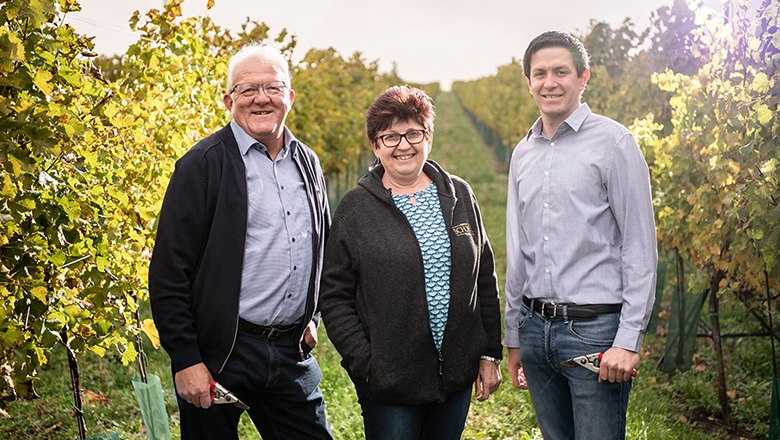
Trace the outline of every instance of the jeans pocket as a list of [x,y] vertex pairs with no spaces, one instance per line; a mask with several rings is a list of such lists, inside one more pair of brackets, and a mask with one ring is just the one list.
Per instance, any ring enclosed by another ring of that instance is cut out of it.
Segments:
[[523,304],[520,307],[518,315],[517,326],[518,330],[521,330],[526,324],[529,321],[531,313],[529,308]]
[[583,343],[596,346],[611,346],[617,332],[619,320],[619,314],[605,314],[590,320],[571,320],[568,325],[569,333]]

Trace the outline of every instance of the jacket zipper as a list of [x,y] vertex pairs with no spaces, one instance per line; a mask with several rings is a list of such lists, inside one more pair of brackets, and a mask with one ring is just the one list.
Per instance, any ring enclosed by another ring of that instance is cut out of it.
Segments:
[[[309,298],[311,292],[316,289],[317,277],[317,271],[320,263],[319,243],[325,226],[317,220],[317,208],[319,201],[317,194],[317,188],[318,184],[316,175],[308,157],[303,158],[303,153],[296,150],[293,154],[293,159],[302,175],[307,196],[312,226],[312,251],[313,261],[306,298],[304,313],[304,320],[309,316],[314,316],[314,300]],[[303,330],[300,334],[298,340],[298,352],[302,361],[304,358],[304,351],[302,347],[303,337],[308,326],[309,322],[303,322]],[[327,197],[323,187],[322,189],[323,197]]]

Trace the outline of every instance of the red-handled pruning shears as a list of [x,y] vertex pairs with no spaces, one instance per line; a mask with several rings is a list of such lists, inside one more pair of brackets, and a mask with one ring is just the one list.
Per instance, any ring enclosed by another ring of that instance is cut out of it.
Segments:
[[210,392],[213,404],[235,404],[239,408],[244,410],[248,410],[250,408],[246,404],[239,399],[231,392],[215,381],[210,384]]
[[[602,352],[596,353],[580,356],[575,357],[571,359],[561,362],[561,366],[572,367],[581,366],[593,372],[599,373],[600,364],[603,354]],[[636,377],[638,372],[634,369],[631,374],[632,377]]]

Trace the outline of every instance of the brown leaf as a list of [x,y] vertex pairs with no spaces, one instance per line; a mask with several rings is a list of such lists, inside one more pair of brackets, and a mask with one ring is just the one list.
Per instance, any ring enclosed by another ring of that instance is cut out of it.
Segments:
[[735,399],[737,395],[737,390],[735,389],[731,389],[727,391],[727,396],[731,399]]
[[105,396],[103,392],[96,393],[89,390],[84,390],[83,395],[84,399],[88,401],[92,401],[97,402],[104,405],[109,405],[109,399]]

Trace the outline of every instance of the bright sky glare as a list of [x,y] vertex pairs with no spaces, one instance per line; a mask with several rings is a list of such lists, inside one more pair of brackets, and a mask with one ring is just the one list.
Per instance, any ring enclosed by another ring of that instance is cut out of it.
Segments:
[[[592,0],[585,2],[570,0],[550,0],[539,2],[527,2],[519,0],[485,0],[478,2],[463,0],[396,0],[392,2],[373,2],[369,0],[217,0],[214,8],[206,11],[206,0],[185,0],[182,13],[187,16],[208,14],[219,25],[236,31],[247,17],[267,23],[275,37],[284,27],[297,37],[298,43],[293,58],[297,61],[311,48],[334,48],[345,58],[357,50],[368,60],[378,60],[382,71],[390,70],[395,62],[399,75],[406,81],[422,83],[439,82],[447,90],[453,80],[468,80],[494,74],[498,66],[508,64],[513,57],[520,59],[530,39],[544,31],[553,29],[584,33],[593,18],[618,27],[625,18],[630,18],[638,31],[649,27],[651,13],[662,6],[671,6],[674,0]],[[121,53],[138,38],[129,28],[128,21],[134,10],[146,11],[161,7],[163,0],[108,1],[104,0],[81,0],[82,11],[72,14],[66,19],[81,33],[94,37],[97,51],[107,55]],[[713,8],[722,8],[721,0],[708,0],[704,3]]]

